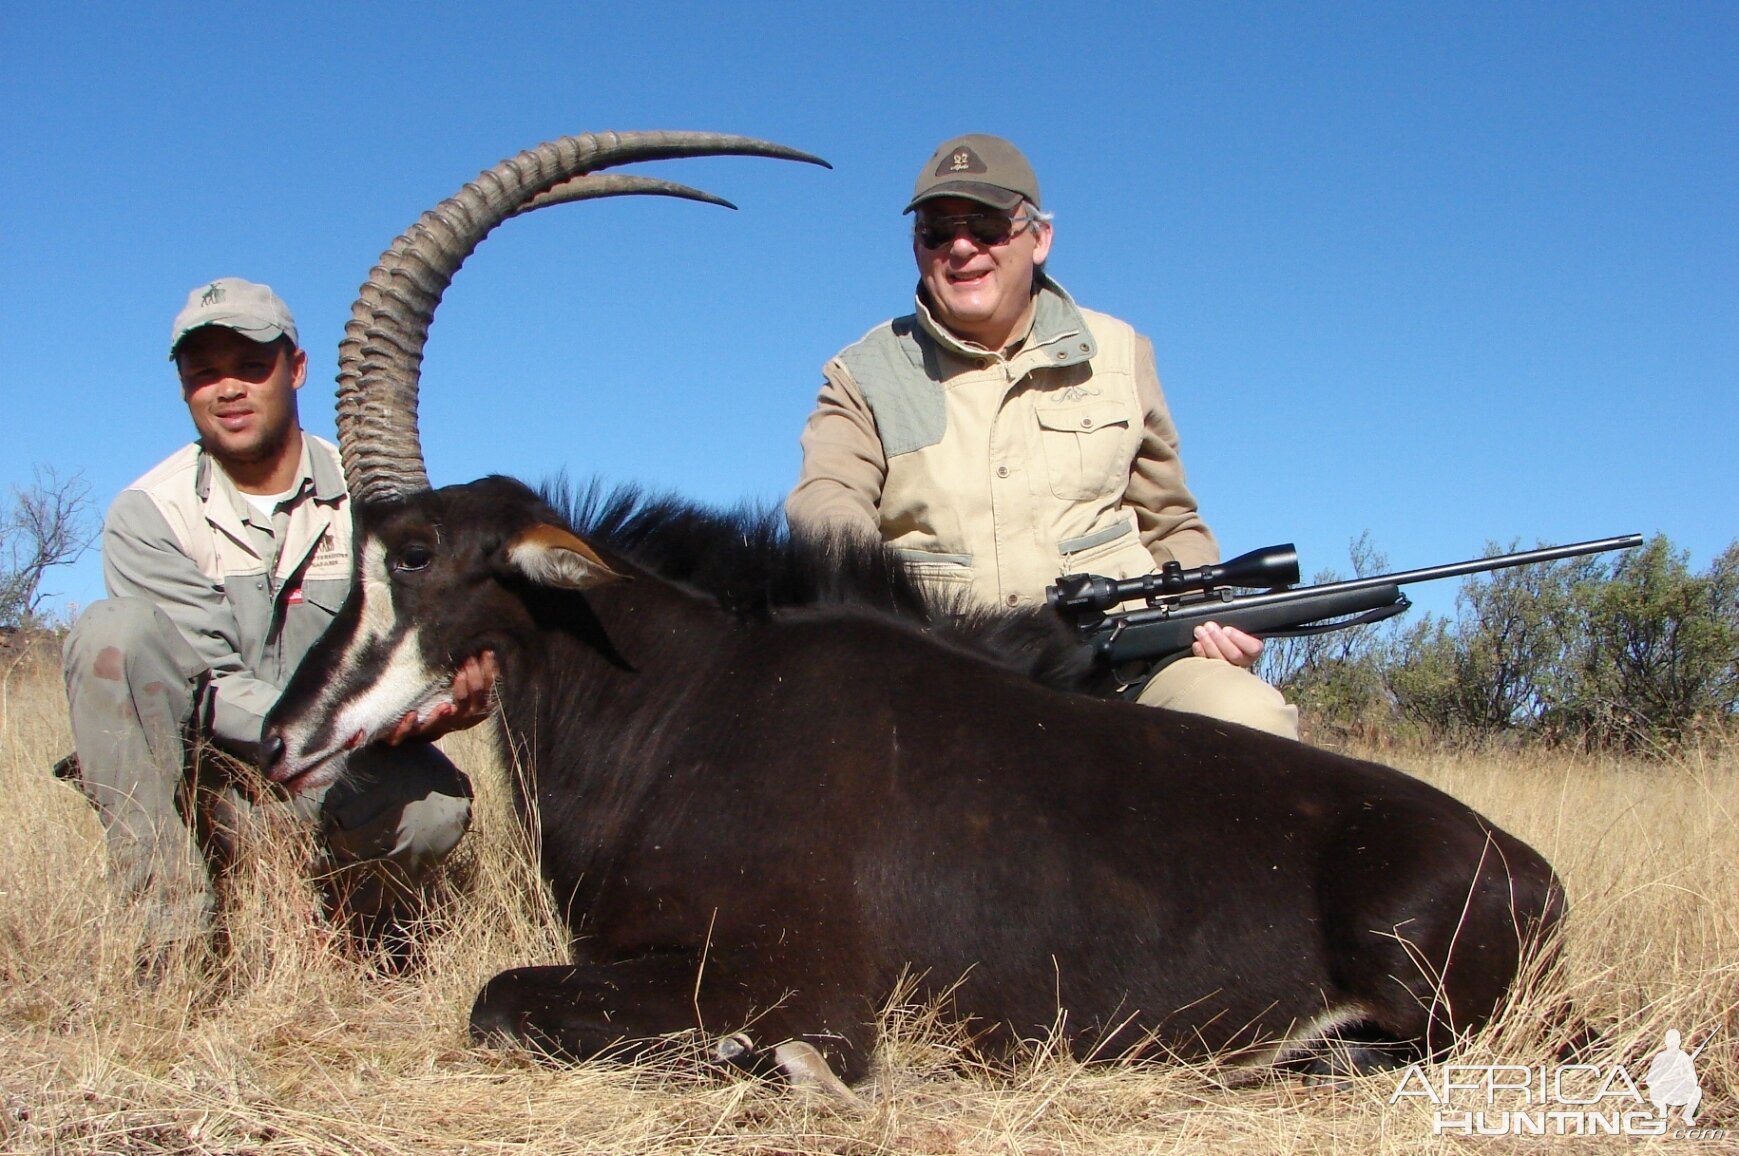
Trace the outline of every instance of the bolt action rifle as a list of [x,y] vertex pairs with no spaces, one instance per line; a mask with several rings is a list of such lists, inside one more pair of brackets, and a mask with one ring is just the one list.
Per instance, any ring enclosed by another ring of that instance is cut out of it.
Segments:
[[[1634,547],[1644,540],[1634,534],[1483,558],[1400,573],[1301,587],[1296,548],[1290,543],[1257,549],[1219,564],[1186,570],[1176,561],[1167,562],[1158,573],[1120,580],[1089,574],[1067,575],[1047,589],[1047,601],[1092,647],[1099,661],[1113,672],[1123,697],[1134,698],[1159,670],[1190,653],[1196,626],[1211,621],[1263,638],[1315,635],[1380,621],[1402,613],[1412,605],[1401,589],[1404,585]],[[1123,604],[1140,600],[1140,609],[1118,611]]]

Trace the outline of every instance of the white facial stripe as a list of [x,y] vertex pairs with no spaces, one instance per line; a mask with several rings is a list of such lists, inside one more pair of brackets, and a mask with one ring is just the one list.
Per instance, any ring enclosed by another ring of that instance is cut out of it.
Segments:
[[414,628],[398,641],[382,669],[360,694],[342,703],[334,703],[336,738],[342,742],[359,732],[369,739],[377,737],[394,725],[407,713],[414,710],[423,718],[438,704],[452,702],[448,679],[423,661],[419,633]]
[[[385,545],[377,538],[369,535],[364,542],[359,577],[362,602],[357,627],[338,660],[334,682],[340,683],[361,667],[363,656],[390,636],[398,623],[387,567]],[[322,695],[322,705],[330,709],[336,696],[331,692]]]
[[294,727],[285,735],[292,762],[311,765],[344,749],[359,732],[367,741],[381,736],[412,710],[425,719],[436,705],[452,702],[450,680],[424,663],[418,630],[410,629],[393,644],[385,663],[365,662],[365,656],[387,644],[400,625],[388,573],[385,545],[372,536],[363,541],[359,581],[361,604],[358,622],[314,708],[303,716],[308,719],[329,719],[324,749],[311,749],[316,740],[310,723]]
[[392,630],[396,617],[386,559],[386,548],[378,538],[369,535],[364,544],[363,563],[359,570],[363,600],[359,628],[352,647],[346,654],[346,659],[350,659],[358,647],[385,636]]
[[336,664],[335,676],[320,697],[323,715],[331,718],[344,683],[361,668],[364,655],[384,641],[391,633],[396,623],[396,616],[386,562],[386,548],[378,538],[369,535],[364,542],[359,578],[362,603],[357,627]]

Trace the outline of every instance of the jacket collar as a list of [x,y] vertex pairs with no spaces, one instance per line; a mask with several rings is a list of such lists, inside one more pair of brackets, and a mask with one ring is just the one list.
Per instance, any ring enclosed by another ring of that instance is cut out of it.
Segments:
[[[324,502],[334,502],[343,499],[347,493],[341,468],[335,455],[329,452],[315,452],[316,440],[304,429],[295,490],[300,493],[312,486],[313,497]],[[233,482],[201,444],[197,449],[194,485],[196,494],[202,503],[210,501],[214,477],[221,477],[225,488],[234,490]]]
[[[1017,361],[1036,352],[1058,346],[1054,353],[1045,353],[1044,364],[1066,366],[1089,360],[1097,353],[1096,343],[1072,297],[1057,283],[1041,272],[1036,283],[1036,302],[1031,326],[1019,350],[1007,360]],[[980,361],[990,352],[975,344],[963,341],[935,319],[920,285],[915,295],[917,326],[942,349],[959,357]]]
[[[310,495],[319,506],[326,507],[309,518],[292,519],[289,534],[277,552],[277,574],[281,578],[295,573],[321,540],[335,518],[348,517],[343,504],[347,493],[335,448],[303,431],[302,455],[298,467],[297,494]],[[194,487],[210,525],[256,557],[263,557],[259,545],[243,524],[252,514],[230,478],[201,446],[196,457]]]
[[[303,430],[303,461],[301,469],[304,476],[312,476],[314,498],[320,501],[330,503],[342,501],[347,495],[347,488],[338,455],[329,445],[314,438]],[[317,444],[320,452],[314,452]]]

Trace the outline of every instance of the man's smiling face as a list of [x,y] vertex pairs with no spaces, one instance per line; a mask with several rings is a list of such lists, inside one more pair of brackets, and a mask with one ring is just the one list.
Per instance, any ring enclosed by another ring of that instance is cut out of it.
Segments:
[[176,349],[176,365],[186,403],[205,449],[235,475],[246,476],[250,465],[266,464],[284,454],[297,428],[296,392],[306,376],[306,354],[283,341],[261,344],[223,326],[210,325],[190,333]]
[[[1049,225],[1039,222],[1024,223],[1017,208],[1013,234],[1001,244],[985,244],[974,237],[971,227],[957,227],[941,245],[927,246],[922,235],[914,237],[914,255],[928,300],[937,320],[957,336],[977,343],[988,349],[999,350],[1011,339],[1029,311],[1036,268],[1047,257],[1053,235]],[[917,233],[922,234],[926,223],[948,218],[983,215],[1007,217],[988,206],[966,198],[946,197],[925,202],[918,210]]]

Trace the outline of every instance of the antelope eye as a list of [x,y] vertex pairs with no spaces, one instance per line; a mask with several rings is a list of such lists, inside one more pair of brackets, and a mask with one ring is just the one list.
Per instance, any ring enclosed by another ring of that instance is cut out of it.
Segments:
[[395,572],[415,572],[426,568],[433,559],[433,551],[426,545],[419,543],[411,543],[400,549],[392,559],[391,566]]

